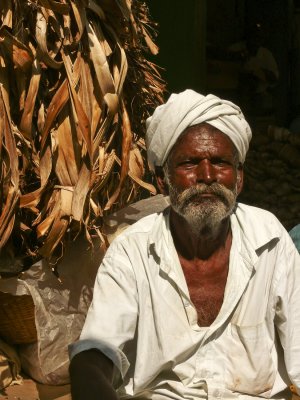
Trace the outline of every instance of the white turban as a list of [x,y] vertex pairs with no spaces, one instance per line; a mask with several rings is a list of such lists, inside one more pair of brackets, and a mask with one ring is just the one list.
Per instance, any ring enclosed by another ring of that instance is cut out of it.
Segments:
[[147,131],[146,134],[146,141],[149,165],[152,170],[157,166],[163,166],[172,148],[183,131],[188,127],[204,122],[208,123],[218,129],[229,137],[237,149],[239,156],[239,161],[243,163],[245,160],[252,134],[250,127],[238,106],[229,101],[221,99],[216,96],[211,94],[204,96],[189,89],[177,94],[172,94],[166,103],[156,108],[153,116],[148,118],[146,122]]

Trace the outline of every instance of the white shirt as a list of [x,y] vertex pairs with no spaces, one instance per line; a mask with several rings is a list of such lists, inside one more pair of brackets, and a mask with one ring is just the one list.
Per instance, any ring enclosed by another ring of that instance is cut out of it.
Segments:
[[149,399],[157,400],[170,399],[247,399],[270,398],[287,399],[286,394],[275,395],[285,390],[292,381],[300,394],[300,257],[287,232],[270,212],[240,204],[231,217],[232,239],[228,277],[222,306],[218,316],[210,327],[202,328],[197,325],[197,312],[190,299],[187,286],[173,242],[169,227],[169,212],[147,216],[127,229],[115,239],[108,250],[99,270],[95,283],[94,296],[80,339],[70,350],[71,357],[81,351],[96,347],[112,360],[115,366],[115,382],[120,398]]

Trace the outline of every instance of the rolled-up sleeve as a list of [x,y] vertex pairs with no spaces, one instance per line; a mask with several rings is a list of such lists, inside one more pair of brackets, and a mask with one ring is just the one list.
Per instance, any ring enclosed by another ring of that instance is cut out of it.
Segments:
[[131,261],[120,243],[113,242],[106,254],[99,269],[95,282],[93,297],[79,341],[76,342],[69,347],[70,359],[80,352],[94,348],[99,350],[111,360],[120,373],[123,380],[130,365],[128,360],[123,351],[125,345],[132,341],[135,336],[138,314],[137,289],[135,275],[132,268]]

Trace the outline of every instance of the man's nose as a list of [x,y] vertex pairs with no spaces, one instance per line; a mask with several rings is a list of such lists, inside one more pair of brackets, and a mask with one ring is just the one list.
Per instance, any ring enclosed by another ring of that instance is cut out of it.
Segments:
[[204,159],[199,162],[197,169],[197,180],[198,182],[202,182],[208,184],[212,183],[216,180],[216,176],[214,168],[210,160]]

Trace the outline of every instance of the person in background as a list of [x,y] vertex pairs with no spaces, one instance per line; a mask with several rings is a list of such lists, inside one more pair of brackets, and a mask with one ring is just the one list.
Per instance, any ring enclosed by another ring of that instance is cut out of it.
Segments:
[[160,191],[170,197],[170,205],[164,211],[146,216],[125,230],[112,242],[99,269],[95,284],[94,295],[80,339],[70,347],[70,371],[72,400],[127,399],[177,400],[192,399],[228,399],[251,400],[264,398],[289,399],[291,394],[288,388],[291,383],[300,394],[300,257],[288,233],[274,215],[267,211],[237,202],[237,197],[243,188],[243,166],[251,137],[251,130],[239,107],[232,103],[212,95],[204,96],[189,89],[181,93],[172,95],[164,105],[159,106],[148,120],[146,139],[149,164],[155,173]]
[[297,248],[299,253],[300,253],[300,224],[298,224],[289,231],[289,233]]
[[273,98],[273,90],[279,78],[279,72],[277,63],[272,53],[264,44],[265,35],[264,28],[261,23],[257,22],[246,29],[245,41],[234,44],[229,47],[229,51],[234,53],[239,53],[242,63],[239,80],[239,92],[242,103],[249,114],[261,115],[269,113],[274,109]]

